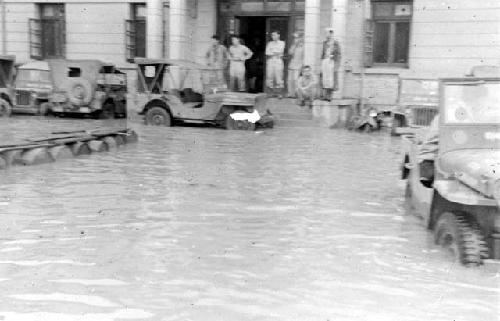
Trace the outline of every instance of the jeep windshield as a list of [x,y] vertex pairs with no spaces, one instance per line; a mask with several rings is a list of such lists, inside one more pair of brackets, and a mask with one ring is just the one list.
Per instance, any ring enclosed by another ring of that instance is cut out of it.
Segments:
[[500,82],[492,82],[476,81],[478,82],[445,83],[443,91],[443,106],[445,114],[445,122],[452,124],[500,124]]
[[51,88],[50,72],[45,70],[27,69],[19,69],[17,73],[16,80],[16,87],[38,88],[49,89]]

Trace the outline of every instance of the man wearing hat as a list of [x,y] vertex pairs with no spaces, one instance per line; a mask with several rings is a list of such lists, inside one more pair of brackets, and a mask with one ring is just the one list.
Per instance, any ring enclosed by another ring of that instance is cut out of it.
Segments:
[[334,39],[334,33],[333,28],[327,28],[327,37],[323,44],[321,60],[321,82],[323,90],[323,99],[330,101],[332,96],[333,91],[336,91],[338,87],[338,71],[340,64],[341,55],[341,51],[339,43]]

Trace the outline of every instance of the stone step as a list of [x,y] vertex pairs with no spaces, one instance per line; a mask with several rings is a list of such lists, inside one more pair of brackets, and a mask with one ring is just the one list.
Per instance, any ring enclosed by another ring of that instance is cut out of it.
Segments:
[[290,119],[282,119],[278,118],[275,122],[275,127],[305,127],[309,128],[318,127],[315,121],[311,120]]
[[308,120],[312,120],[313,118],[313,116],[311,112],[306,113],[288,112],[276,112],[272,115],[275,115],[277,118],[282,119]]

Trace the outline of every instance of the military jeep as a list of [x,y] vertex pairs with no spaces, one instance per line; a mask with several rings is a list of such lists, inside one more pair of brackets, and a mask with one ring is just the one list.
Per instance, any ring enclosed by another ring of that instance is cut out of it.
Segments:
[[106,119],[126,116],[126,96],[127,92],[126,75],[118,70],[114,65],[104,63],[97,60],[75,60],[53,59],[47,61],[49,67],[53,89],[49,97],[47,109],[52,113],[57,115],[76,114],[88,115],[97,118]]
[[197,123],[204,123],[213,124],[226,129],[247,130],[254,130],[256,126],[273,127],[273,120],[266,106],[266,94],[253,94],[228,91],[226,86],[217,82],[220,77],[216,77],[216,70],[209,67],[187,61],[163,59],[151,59],[137,58],[138,88],[139,114],[144,116],[146,125],[171,126],[176,122]]
[[405,158],[402,167],[402,178],[407,179],[406,200],[409,209],[423,218],[426,226],[434,232],[435,242],[446,249],[455,260],[466,265],[480,265],[487,259],[500,259],[500,92],[500,75],[490,75],[485,76],[475,72],[470,78],[440,79],[439,120],[437,152],[433,153],[433,182],[431,183],[424,177],[421,159],[426,141],[422,139],[425,129],[417,131],[416,135],[403,136]]

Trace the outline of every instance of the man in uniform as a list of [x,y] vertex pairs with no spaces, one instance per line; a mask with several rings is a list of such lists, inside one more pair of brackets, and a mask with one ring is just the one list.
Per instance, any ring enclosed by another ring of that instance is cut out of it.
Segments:
[[227,65],[228,61],[228,52],[225,46],[220,43],[220,39],[216,34],[212,38],[212,43],[206,54],[207,65],[211,67],[215,70],[216,79],[217,83],[223,85],[223,88],[227,86],[224,75],[224,71]]
[[245,91],[245,61],[253,56],[253,52],[249,48],[241,44],[240,40],[237,36],[233,35],[231,39],[232,44],[229,49],[229,54],[230,66],[229,70],[230,80],[230,89],[234,91]]
[[283,78],[284,66],[283,58],[285,46],[285,42],[280,39],[280,35],[278,31],[272,31],[271,36],[272,40],[267,44],[266,48],[267,64],[266,73],[267,87],[276,95],[281,99],[281,92],[284,87],[284,82]]
[[297,82],[300,75],[301,70],[303,63],[304,53],[304,49],[303,40],[301,36],[298,32],[293,33],[294,39],[292,44],[289,49],[289,54],[291,57],[290,61],[288,65],[288,74],[287,81],[288,97],[292,98],[296,96],[297,86]]
[[340,64],[341,56],[341,51],[339,43],[334,39],[334,32],[332,28],[327,28],[327,37],[323,44],[321,60],[321,76],[323,92],[323,99],[330,101],[332,96],[332,93],[338,89],[338,72]]

